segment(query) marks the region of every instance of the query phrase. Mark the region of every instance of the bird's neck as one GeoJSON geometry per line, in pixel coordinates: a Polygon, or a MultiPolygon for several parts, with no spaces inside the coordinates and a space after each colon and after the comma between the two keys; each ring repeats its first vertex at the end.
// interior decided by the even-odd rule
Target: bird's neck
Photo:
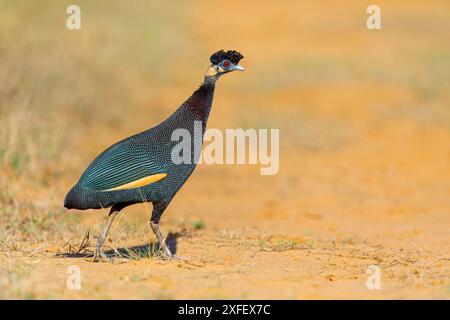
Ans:
{"type": "Polygon", "coordinates": [[[214,93],[215,87],[215,81],[207,77],[206,76],[204,82],[200,86],[188,99],[184,104],[189,112],[193,113],[198,119],[203,122],[204,128],[208,119],[213,100],[214,93]]]}

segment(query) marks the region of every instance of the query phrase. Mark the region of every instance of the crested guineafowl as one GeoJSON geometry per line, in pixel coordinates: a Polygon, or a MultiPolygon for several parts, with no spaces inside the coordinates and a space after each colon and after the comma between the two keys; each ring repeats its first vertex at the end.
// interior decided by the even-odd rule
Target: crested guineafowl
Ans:
{"type": "Polygon", "coordinates": [[[159,228],[159,223],[161,216],[177,192],[187,180],[195,168],[199,155],[192,150],[191,154],[192,162],[176,164],[171,158],[172,150],[177,143],[171,139],[172,133],[178,129],[185,129],[194,137],[194,126],[195,122],[201,122],[203,135],[211,108],[216,81],[223,75],[230,72],[245,70],[238,63],[244,57],[238,52],[233,50],[227,51],[220,50],[210,57],[211,64],[207,70],[202,84],[175,112],[159,125],[118,142],[105,150],[88,166],[77,183],[65,197],[64,206],[69,209],[97,209],[111,207],[110,211],[97,240],[96,251],[94,255],[94,260],[109,259],[103,250],[103,245],[113,221],[118,212],[129,205],[145,202],[150,202],[154,205],[150,220],[150,225],[158,240],[162,253],[167,257],[173,257],[159,228]]]}

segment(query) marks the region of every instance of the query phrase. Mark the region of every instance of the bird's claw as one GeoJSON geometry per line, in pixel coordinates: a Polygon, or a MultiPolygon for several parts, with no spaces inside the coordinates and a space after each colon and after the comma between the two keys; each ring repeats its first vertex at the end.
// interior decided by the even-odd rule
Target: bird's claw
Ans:
{"type": "Polygon", "coordinates": [[[187,261],[187,259],[174,254],[169,251],[167,253],[167,251],[162,249],[160,252],[160,256],[163,260],[174,261],[187,261]]]}
{"type": "Polygon", "coordinates": [[[102,250],[97,250],[94,255],[93,260],[95,262],[112,262],[113,260],[112,258],[107,256],[105,252],[102,250]]]}
{"type": "Polygon", "coordinates": [[[159,256],[164,260],[168,260],[172,261],[179,260],[184,260],[174,254],[173,254],[166,244],[165,244],[159,248],[159,256]]]}

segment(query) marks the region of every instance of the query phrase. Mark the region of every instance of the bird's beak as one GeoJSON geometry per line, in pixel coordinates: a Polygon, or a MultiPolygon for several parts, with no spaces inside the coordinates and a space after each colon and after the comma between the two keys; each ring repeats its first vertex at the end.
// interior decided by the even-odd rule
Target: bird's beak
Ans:
{"type": "Polygon", "coordinates": [[[234,71],[243,71],[245,70],[241,65],[237,64],[233,66],[232,69],[234,71]]]}

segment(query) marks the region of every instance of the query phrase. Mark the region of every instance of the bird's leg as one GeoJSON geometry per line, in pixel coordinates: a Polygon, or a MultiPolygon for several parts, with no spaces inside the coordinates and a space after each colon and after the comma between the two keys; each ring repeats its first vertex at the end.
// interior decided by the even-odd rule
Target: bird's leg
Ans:
{"type": "Polygon", "coordinates": [[[173,258],[175,257],[171,252],[165,241],[166,240],[160,230],[159,225],[160,218],[162,213],[168,205],[161,203],[155,203],[154,206],[152,214],[150,221],[150,225],[152,230],[156,236],[158,240],[160,248],[162,251],[165,257],[169,258],[173,258]]]}
{"type": "Polygon", "coordinates": [[[160,249],[162,249],[165,256],[171,258],[174,256],[171,252],[166,243],[165,239],[160,230],[159,226],[159,222],[150,221],[150,225],[158,240],[160,247],[160,249]]]}
{"type": "Polygon", "coordinates": [[[103,226],[100,234],[97,239],[96,250],[94,256],[94,261],[99,261],[103,259],[109,261],[111,260],[106,254],[103,249],[103,245],[111,227],[111,225],[119,211],[113,206],[110,211],[106,220],[103,226]]]}

